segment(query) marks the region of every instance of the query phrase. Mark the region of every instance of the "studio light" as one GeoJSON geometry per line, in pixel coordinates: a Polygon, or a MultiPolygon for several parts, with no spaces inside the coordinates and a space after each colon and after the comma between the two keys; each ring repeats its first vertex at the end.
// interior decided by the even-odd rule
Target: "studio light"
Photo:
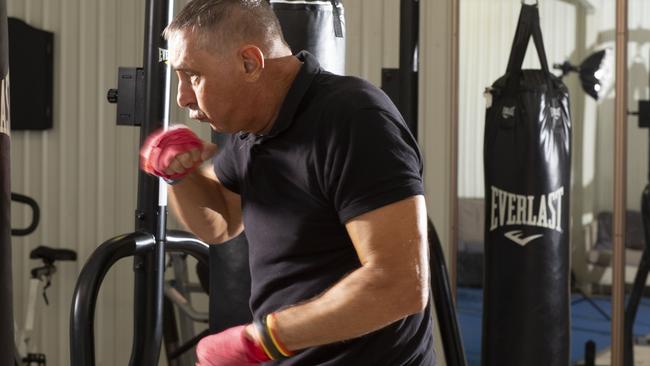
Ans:
{"type": "Polygon", "coordinates": [[[589,95],[596,100],[599,100],[609,88],[613,79],[613,56],[611,50],[607,49],[603,49],[588,56],[579,66],[575,66],[566,61],[562,64],[554,64],[554,69],[558,69],[562,71],[561,78],[571,72],[578,72],[583,89],[589,95]]]}

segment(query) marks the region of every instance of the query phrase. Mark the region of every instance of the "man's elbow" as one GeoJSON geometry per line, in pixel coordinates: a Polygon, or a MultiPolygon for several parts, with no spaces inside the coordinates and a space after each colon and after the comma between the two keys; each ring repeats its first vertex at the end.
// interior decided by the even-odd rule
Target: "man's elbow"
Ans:
{"type": "Polygon", "coordinates": [[[385,288],[390,290],[385,294],[394,306],[394,311],[398,314],[400,318],[412,315],[423,311],[428,305],[430,291],[428,277],[416,276],[415,275],[403,276],[397,275],[388,280],[391,284],[385,288]]]}
{"type": "Polygon", "coordinates": [[[429,300],[429,295],[430,291],[429,288],[428,281],[424,280],[418,280],[410,283],[404,292],[408,299],[405,301],[404,308],[406,315],[410,315],[418,313],[424,311],[428,304],[429,300]]]}

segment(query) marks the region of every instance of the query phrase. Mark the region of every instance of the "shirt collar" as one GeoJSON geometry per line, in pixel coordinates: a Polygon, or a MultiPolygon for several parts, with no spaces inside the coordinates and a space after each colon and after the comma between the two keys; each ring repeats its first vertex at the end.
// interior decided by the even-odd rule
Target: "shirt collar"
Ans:
{"type": "MultiPolygon", "coordinates": [[[[288,128],[293,121],[302,100],[316,75],[322,71],[318,61],[313,55],[306,51],[301,51],[295,55],[303,64],[295,78],[280,108],[277,119],[268,134],[260,136],[255,136],[256,139],[267,139],[276,136],[288,128]]],[[[241,137],[246,138],[243,133],[241,137]]]]}

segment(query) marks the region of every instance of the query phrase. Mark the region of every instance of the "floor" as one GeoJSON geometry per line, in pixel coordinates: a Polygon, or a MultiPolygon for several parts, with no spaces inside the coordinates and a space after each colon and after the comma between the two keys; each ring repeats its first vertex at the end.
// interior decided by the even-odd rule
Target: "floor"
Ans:
{"type": "MultiPolygon", "coordinates": [[[[609,297],[592,297],[595,306],[578,295],[574,295],[571,308],[571,353],[572,365],[579,365],[584,357],[584,345],[589,340],[593,340],[596,344],[597,355],[596,364],[601,366],[610,365],[609,345],[611,341],[610,330],[610,321],[597,310],[596,305],[608,316],[611,311],[610,301],[609,297]]],[[[482,290],[471,288],[459,288],[457,294],[458,308],[458,316],[467,359],[470,366],[480,365],[481,330],[482,310],[482,290]]],[[[635,324],[634,332],[636,337],[642,337],[650,334],[650,298],[644,298],[639,308],[635,324]]],[[[650,366],[650,345],[635,347],[635,365],[644,365],[650,366]]]]}
{"type": "MultiPolygon", "coordinates": [[[[650,346],[635,346],[635,357],[634,362],[635,366],[650,366],[650,346]]],[[[609,347],[608,348],[600,352],[597,356],[595,364],[597,366],[607,366],[611,365],[611,355],[609,347]]]]}

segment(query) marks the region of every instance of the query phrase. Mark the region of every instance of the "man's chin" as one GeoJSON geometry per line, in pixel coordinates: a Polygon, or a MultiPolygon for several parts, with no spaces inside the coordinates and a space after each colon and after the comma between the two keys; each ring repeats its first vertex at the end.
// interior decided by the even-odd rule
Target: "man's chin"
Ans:
{"type": "Polygon", "coordinates": [[[212,130],[213,130],[217,132],[221,132],[222,128],[221,128],[214,123],[210,120],[204,117],[202,118],[196,118],[194,119],[201,123],[208,124],[212,130]]]}
{"type": "Polygon", "coordinates": [[[209,124],[212,130],[218,133],[233,133],[227,129],[222,125],[216,125],[215,123],[211,122],[208,121],[207,123],[209,124]]]}

